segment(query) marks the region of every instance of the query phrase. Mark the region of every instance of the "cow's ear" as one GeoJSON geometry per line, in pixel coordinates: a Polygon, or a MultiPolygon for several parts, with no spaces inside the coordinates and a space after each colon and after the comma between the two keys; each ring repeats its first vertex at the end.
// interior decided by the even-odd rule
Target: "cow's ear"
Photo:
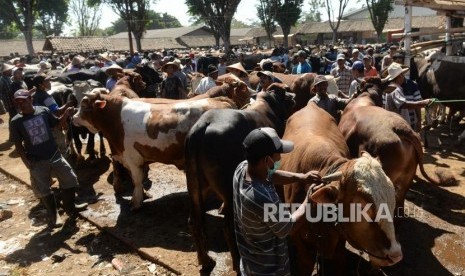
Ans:
{"type": "Polygon", "coordinates": [[[311,196],[311,200],[316,203],[336,203],[338,198],[339,192],[339,190],[334,186],[329,186],[329,185],[321,188],[315,191],[311,196]]]}
{"type": "Polygon", "coordinates": [[[367,151],[363,151],[363,149],[360,153],[360,156],[363,157],[372,157],[367,151]]]}
{"type": "Polygon", "coordinates": [[[98,108],[103,109],[106,105],[107,101],[106,103],[106,100],[96,100],[95,102],[95,106],[98,108]]]}

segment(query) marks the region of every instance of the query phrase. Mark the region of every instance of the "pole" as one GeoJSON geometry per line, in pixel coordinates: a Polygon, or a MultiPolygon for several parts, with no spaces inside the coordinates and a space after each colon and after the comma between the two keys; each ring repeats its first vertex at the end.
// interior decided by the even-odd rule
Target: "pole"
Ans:
{"type": "Polygon", "coordinates": [[[407,4],[406,6],[405,4],[405,13],[404,30],[405,34],[404,41],[404,48],[406,52],[404,62],[404,64],[410,65],[411,51],[411,45],[412,39],[411,35],[412,27],[412,6],[407,4]]]}
{"type": "Polygon", "coordinates": [[[445,38],[446,48],[446,56],[451,56],[452,54],[452,49],[451,32],[451,17],[449,14],[446,18],[446,34],[445,38]]]}

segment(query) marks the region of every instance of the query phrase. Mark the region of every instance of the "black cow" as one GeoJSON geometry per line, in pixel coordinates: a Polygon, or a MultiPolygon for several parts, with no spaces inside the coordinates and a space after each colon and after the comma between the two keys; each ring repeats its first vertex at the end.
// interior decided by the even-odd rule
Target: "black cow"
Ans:
{"type": "Polygon", "coordinates": [[[78,80],[81,81],[86,81],[91,79],[100,82],[101,84],[105,84],[108,77],[104,71],[100,70],[99,70],[95,72],[90,70],[85,69],[81,69],[83,70],[71,72],[67,72],[57,75],[51,79],[60,82],[64,84],[71,84],[78,80]]]}
{"type": "Polygon", "coordinates": [[[199,57],[197,61],[197,71],[201,73],[206,76],[208,75],[208,66],[211,65],[218,66],[219,62],[219,58],[217,57],[211,56],[208,56],[204,57],[199,57]]]}
{"type": "Polygon", "coordinates": [[[208,193],[213,191],[223,203],[222,212],[224,216],[224,229],[227,242],[232,255],[234,269],[239,272],[239,257],[234,232],[233,209],[233,193],[232,186],[233,174],[238,164],[244,160],[242,145],[243,140],[249,132],[256,128],[263,127],[274,127],[281,136],[284,131],[285,121],[289,115],[294,103],[292,94],[286,93],[282,84],[273,84],[269,93],[261,92],[257,94],[257,100],[246,110],[211,110],[206,112],[191,129],[186,139],[186,174],[188,191],[191,205],[190,221],[197,250],[199,264],[203,267],[200,271],[208,273],[214,268],[215,262],[208,254],[204,224],[205,220],[205,201],[208,193]]]}
{"type": "Polygon", "coordinates": [[[155,98],[158,90],[158,84],[162,82],[162,79],[157,71],[151,67],[147,64],[143,65],[137,65],[134,71],[142,76],[142,80],[146,83],[146,88],[144,93],[140,95],[138,95],[142,98],[155,98]]]}

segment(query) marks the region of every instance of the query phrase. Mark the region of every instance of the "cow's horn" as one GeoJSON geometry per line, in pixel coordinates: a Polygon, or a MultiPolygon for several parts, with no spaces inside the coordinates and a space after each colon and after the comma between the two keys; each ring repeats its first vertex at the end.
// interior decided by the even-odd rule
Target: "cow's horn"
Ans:
{"type": "Polygon", "coordinates": [[[330,182],[334,181],[339,180],[341,179],[343,174],[341,173],[343,172],[338,171],[336,172],[335,172],[331,174],[325,176],[320,179],[324,182],[330,182]]]}

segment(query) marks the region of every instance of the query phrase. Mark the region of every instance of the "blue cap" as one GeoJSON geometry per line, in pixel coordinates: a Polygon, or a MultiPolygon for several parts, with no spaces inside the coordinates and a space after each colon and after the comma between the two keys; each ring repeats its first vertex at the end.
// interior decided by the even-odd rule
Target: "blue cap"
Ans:
{"type": "Polygon", "coordinates": [[[357,70],[364,70],[364,64],[360,61],[355,61],[352,66],[352,69],[357,70]]]}

